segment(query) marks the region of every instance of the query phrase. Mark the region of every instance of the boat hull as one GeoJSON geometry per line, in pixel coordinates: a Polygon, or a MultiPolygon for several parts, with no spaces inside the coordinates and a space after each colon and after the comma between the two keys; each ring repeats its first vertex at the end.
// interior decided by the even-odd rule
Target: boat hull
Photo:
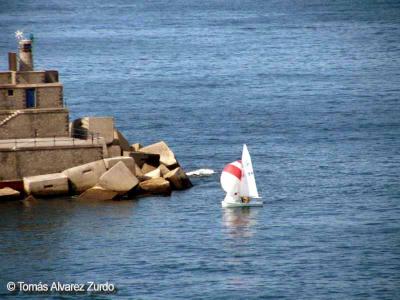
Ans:
{"type": "Polygon", "coordinates": [[[245,207],[259,207],[263,206],[263,201],[254,201],[246,203],[240,202],[230,202],[222,201],[221,204],[223,208],[228,208],[245,207]]]}

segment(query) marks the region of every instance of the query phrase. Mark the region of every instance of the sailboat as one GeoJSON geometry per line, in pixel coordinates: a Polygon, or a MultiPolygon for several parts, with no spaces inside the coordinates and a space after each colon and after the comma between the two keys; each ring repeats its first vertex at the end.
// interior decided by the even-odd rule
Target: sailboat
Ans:
{"type": "Polygon", "coordinates": [[[252,164],[250,155],[246,145],[247,144],[243,144],[242,159],[233,162],[225,166],[222,172],[220,181],[223,189],[226,193],[225,199],[221,202],[222,207],[245,207],[262,206],[263,204],[262,200],[253,200],[256,199],[260,199],[257,188],[252,164]]]}

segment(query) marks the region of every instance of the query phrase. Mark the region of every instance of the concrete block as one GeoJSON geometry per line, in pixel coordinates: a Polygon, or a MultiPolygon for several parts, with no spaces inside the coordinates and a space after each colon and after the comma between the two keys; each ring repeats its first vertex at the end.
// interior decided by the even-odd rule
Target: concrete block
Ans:
{"type": "Polygon", "coordinates": [[[146,163],[142,166],[142,168],[141,169],[143,174],[149,173],[150,172],[156,169],[157,168],[153,166],[146,163]]]}
{"type": "Polygon", "coordinates": [[[111,146],[107,146],[108,156],[110,158],[114,157],[118,157],[122,155],[122,151],[120,146],[118,145],[109,145],[111,146]]]}
{"type": "Polygon", "coordinates": [[[144,175],[142,171],[136,163],[135,166],[135,176],[138,177],[142,177],[144,175]]]}
{"type": "Polygon", "coordinates": [[[140,152],[160,155],[160,162],[169,167],[177,164],[174,153],[173,153],[165,142],[161,141],[159,142],[142,148],[138,151],[140,152]]]}
{"type": "Polygon", "coordinates": [[[118,156],[120,157],[116,157],[104,159],[105,165],[107,170],[111,169],[111,168],[119,162],[123,162],[133,175],[136,175],[136,164],[133,158],[132,157],[118,156]]]}
{"type": "Polygon", "coordinates": [[[132,152],[131,151],[130,156],[133,157],[136,163],[141,169],[145,162],[146,163],[155,167],[158,167],[160,162],[160,155],[158,154],[154,154],[138,152],[132,152]]]}
{"type": "Polygon", "coordinates": [[[53,174],[41,175],[28,177],[24,177],[23,180],[24,185],[24,189],[27,194],[32,194],[36,196],[45,196],[62,195],[66,195],[69,191],[68,178],[65,174],[61,173],[55,173],[53,174]]]}
{"type": "Polygon", "coordinates": [[[170,171],[164,164],[160,164],[160,166],[158,167],[160,170],[162,178],[163,177],[170,171]]]}
{"type": "Polygon", "coordinates": [[[82,192],[96,185],[100,177],[107,171],[105,165],[104,160],[100,160],[93,162],[79,166],[68,169],[62,172],[64,174],[67,176],[72,185],[73,190],[77,192],[82,192]]]}
{"type": "Polygon", "coordinates": [[[0,189],[0,203],[1,201],[18,200],[20,197],[20,192],[8,187],[7,187],[0,189]]]}
{"type": "Polygon", "coordinates": [[[157,178],[153,178],[139,183],[139,187],[142,192],[143,190],[143,193],[152,194],[157,194],[168,195],[171,193],[171,189],[169,181],[166,180],[161,177],[157,178]]]}
{"type": "Polygon", "coordinates": [[[131,172],[122,161],[121,161],[116,164],[110,169],[101,176],[99,180],[97,185],[103,188],[111,191],[115,191],[119,193],[126,193],[137,185],[139,181],[131,172]]]}
{"type": "Polygon", "coordinates": [[[115,129],[114,132],[114,136],[113,145],[118,145],[121,147],[122,151],[131,151],[131,147],[130,147],[129,143],[122,133],[117,129],[115,129]]]}
{"type": "Polygon", "coordinates": [[[98,134],[105,139],[105,143],[107,144],[111,144],[113,142],[114,138],[114,119],[111,117],[85,117],[81,119],[81,127],[92,133],[98,134]]]}
{"type": "Polygon", "coordinates": [[[164,177],[166,179],[170,182],[173,189],[180,190],[186,189],[192,187],[192,184],[190,180],[183,170],[179,167],[178,167],[173,170],[167,173],[164,177]]]}
{"type": "Polygon", "coordinates": [[[80,195],[79,194],[78,200],[102,201],[107,200],[111,200],[118,195],[118,192],[108,190],[103,188],[99,186],[95,186],[87,190],[80,195]]]}
{"type": "Polygon", "coordinates": [[[146,172],[144,176],[148,178],[156,178],[161,177],[161,173],[159,168],[155,169],[154,170],[147,173],[146,172]]]}

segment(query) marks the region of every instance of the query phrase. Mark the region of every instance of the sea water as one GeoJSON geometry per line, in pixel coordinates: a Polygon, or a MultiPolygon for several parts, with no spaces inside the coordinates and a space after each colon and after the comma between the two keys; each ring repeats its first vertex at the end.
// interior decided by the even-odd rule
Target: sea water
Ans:
{"type": "MultiPolygon", "coordinates": [[[[0,1],[0,69],[7,69],[7,52],[16,49],[15,30],[35,34],[34,55],[36,69],[58,69],[64,86],[64,98],[70,110],[71,120],[79,117],[113,115],[118,127],[132,143],[148,144],[165,139],[186,171],[203,168],[215,170],[212,176],[193,178],[194,188],[173,193],[171,197],[152,197],[134,201],[94,203],[77,203],[66,198],[43,201],[29,207],[14,203],[0,204],[0,298],[14,297],[6,289],[7,282],[79,284],[89,282],[114,284],[117,290],[115,294],[98,294],[93,298],[165,299],[400,299],[400,102],[400,7],[398,1],[245,1],[127,1],[28,0],[24,1],[0,1]],[[247,144],[252,157],[257,183],[265,204],[262,208],[232,210],[219,207],[224,194],[219,185],[219,173],[225,164],[240,158],[243,143],[247,144]]],[[[16,296],[29,299],[35,296],[22,293],[16,296]]],[[[58,294],[44,294],[51,299],[58,294]]]]}

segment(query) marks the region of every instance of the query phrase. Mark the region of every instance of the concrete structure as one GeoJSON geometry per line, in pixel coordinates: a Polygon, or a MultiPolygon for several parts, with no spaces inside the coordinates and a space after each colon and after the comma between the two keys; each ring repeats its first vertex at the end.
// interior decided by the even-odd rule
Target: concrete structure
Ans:
{"type": "Polygon", "coordinates": [[[157,177],[159,178],[153,178],[139,183],[139,187],[143,193],[152,194],[156,194],[167,195],[171,194],[171,189],[169,181],[168,181],[161,177],[157,177]]]}
{"type": "Polygon", "coordinates": [[[132,157],[135,161],[136,165],[137,164],[141,169],[145,163],[146,163],[156,168],[159,166],[160,162],[160,155],[158,154],[154,154],[138,152],[130,152],[130,157],[132,157]]]}
{"type": "Polygon", "coordinates": [[[0,190],[0,202],[2,201],[6,201],[19,199],[20,195],[20,192],[8,187],[6,187],[1,189],[0,190]]]}
{"type": "Polygon", "coordinates": [[[139,181],[131,172],[122,161],[121,161],[116,164],[109,170],[102,175],[99,180],[97,185],[105,189],[118,192],[119,193],[125,193],[129,191],[135,187],[139,182],[139,181]]]}
{"type": "Polygon", "coordinates": [[[104,159],[105,165],[107,169],[108,170],[112,168],[113,166],[119,162],[123,162],[126,166],[131,172],[132,174],[136,175],[136,165],[134,159],[131,157],[125,157],[119,156],[121,157],[116,157],[104,159]]]}
{"type": "MultiPolygon", "coordinates": [[[[59,81],[58,72],[53,70],[34,70],[31,40],[21,40],[19,44],[19,61],[14,53],[9,53],[9,71],[0,72],[0,187],[8,187],[12,186],[38,196],[58,195],[73,192],[82,193],[79,199],[100,200],[112,199],[125,193],[134,194],[140,192],[147,194],[171,194],[171,188],[182,189],[192,184],[180,168],[174,154],[164,141],[145,147],[138,144],[130,145],[124,136],[115,127],[113,117],[84,117],[69,123],[69,110],[64,106],[63,86],[59,81]]],[[[11,190],[3,190],[4,197],[10,197],[11,190]]]]}
{"type": "Polygon", "coordinates": [[[192,187],[192,184],[190,180],[184,171],[179,167],[178,167],[173,170],[167,173],[164,177],[166,179],[171,183],[171,187],[174,189],[179,190],[183,190],[192,187]]]}
{"type": "Polygon", "coordinates": [[[165,142],[161,141],[161,142],[156,143],[142,148],[138,150],[140,152],[160,155],[160,162],[164,164],[165,166],[170,167],[177,165],[177,162],[173,153],[165,142]]]}
{"type": "Polygon", "coordinates": [[[114,132],[114,136],[113,145],[117,145],[120,146],[121,150],[124,151],[131,151],[131,147],[129,144],[129,143],[122,133],[117,129],[115,129],[114,132]]]}
{"type": "Polygon", "coordinates": [[[72,186],[73,191],[78,192],[82,192],[96,185],[102,175],[107,171],[103,160],[99,160],[94,162],[93,162],[68,169],[63,172],[68,178],[72,186]]]}
{"type": "Polygon", "coordinates": [[[20,60],[19,69],[21,71],[32,71],[33,69],[32,45],[32,40],[27,40],[23,39],[25,40],[20,40],[19,45],[19,56],[20,60]]]}
{"type": "Polygon", "coordinates": [[[160,165],[158,168],[160,169],[161,175],[163,177],[170,171],[165,165],[161,164],[160,165]]]}
{"type": "Polygon", "coordinates": [[[10,143],[10,148],[0,148],[0,181],[20,180],[24,177],[29,176],[40,175],[60,172],[71,167],[91,162],[103,158],[103,151],[102,146],[89,144],[87,145],[72,145],[73,142],[71,138],[71,145],[49,146],[40,146],[40,141],[36,141],[37,145],[29,144],[24,147],[19,147],[19,143],[16,149],[14,143],[10,143]]]}
{"type": "Polygon", "coordinates": [[[107,145],[112,144],[114,140],[114,130],[115,132],[114,123],[114,119],[111,117],[86,117],[75,120],[72,125],[73,128],[72,131],[73,136],[79,138],[87,138],[91,134],[95,133],[103,137],[107,145]]]}
{"type": "Polygon", "coordinates": [[[150,178],[156,178],[161,177],[161,172],[159,168],[155,169],[154,170],[149,172],[144,175],[145,177],[150,178]]]}
{"type": "MultiPolygon", "coordinates": [[[[106,144],[105,151],[105,157],[118,157],[122,155],[123,151],[127,152],[131,150],[128,142],[124,136],[115,128],[114,123],[114,119],[111,117],[84,117],[74,120],[71,124],[71,135],[76,138],[80,138],[87,139],[93,136],[99,136],[103,138],[106,144]]],[[[129,153],[126,154],[129,156],[129,153]]]]}
{"type": "Polygon", "coordinates": [[[65,174],[59,173],[54,173],[56,174],[38,175],[40,176],[24,177],[23,179],[24,185],[24,189],[27,194],[32,194],[36,196],[43,196],[66,195],[69,191],[68,178],[65,174]]]}
{"type": "Polygon", "coordinates": [[[140,167],[136,164],[135,165],[135,173],[134,173],[136,177],[142,177],[144,175],[143,172],[142,172],[140,167]]]}
{"type": "MultiPolygon", "coordinates": [[[[89,134],[82,139],[77,139],[70,137],[69,126],[69,110],[64,106],[63,91],[63,86],[59,81],[58,71],[52,70],[34,70],[34,63],[32,53],[32,41],[23,39],[19,43],[19,50],[18,61],[15,53],[9,53],[8,71],[0,72],[0,181],[20,180],[24,177],[60,172],[72,167],[108,157],[107,148],[104,141],[99,134],[89,134]]],[[[107,127],[106,137],[111,143],[114,139],[114,127],[112,117],[102,123],[97,118],[94,122],[97,128],[107,127]]]]}
{"type": "Polygon", "coordinates": [[[80,200],[99,201],[111,200],[119,194],[117,192],[108,190],[103,188],[99,186],[95,186],[89,189],[88,189],[80,195],[79,195],[78,199],[80,200]]]}
{"type": "Polygon", "coordinates": [[[143,174],[145,174],[150,172],[156,169],[157,169],[157,168],[153,166],[146,163],[144,163],[141,169],[143,174]]]}
{"type": "MultiPolygon", "coordinates": [[[[57,136],[68,136],[69,112],[64,106],[63,97],[63,88],[62,84],[58,82],[58,71],[27,71],[25,66],[23,71],[16,71],[0,72],[0,139],[15,138],[25,138],[57,136]]],[[[30,59],[25,59],[28,63],[30,59]]],[[[14,63],[9,62],[10,66],[14,63]]]]}
{"type": "Polygon", "coordinates": [[[11,111],[7,110],[0,111],[0,135],[2,139],[19,139],[31,137],[68,137],[69,134],[67,125],[68,121],[68,111],[65,109],[41,109],[40,111],[31,109],[24,110],[11,111]]]}
{"type": "Polygon", "coordinates": [[[110,157],[118,157],[122,155],[121,147],[118,145],[109,145],[111,146],[107,146],[107,156],[110,157]]]}

